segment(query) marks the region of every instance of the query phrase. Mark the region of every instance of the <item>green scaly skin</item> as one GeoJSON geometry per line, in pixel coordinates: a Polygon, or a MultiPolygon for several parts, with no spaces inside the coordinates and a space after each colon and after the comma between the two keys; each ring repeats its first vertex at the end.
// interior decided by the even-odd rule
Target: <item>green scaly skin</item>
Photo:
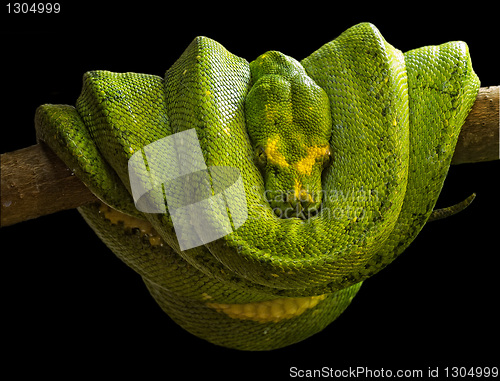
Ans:
{"type": "Polygon", "coordinates": [[[142,276],[152,295],[171,317],[190,332],[219,345],[246,350],[269,350],[292,344],[321,330],[345,310],[364,280],[388,265],[411,243],[430,217],[446,176],[460,129],[477,95],[480,83],[472,68],[467,45],[460,41],[413,50],[403,54],[385,41],[375,26],[365,23],[353,27],[300,62],[275,51],[267,52],[251,63],[232,54],[215,41],[198,36],[162,78],[144,74],[97,71],[86,73],[77,106],[43,105],[36,112],[37,137],[48,144],[100,200],[118,212],[103,211],[100,205],[81,207],[80,212],[105,244],[118,256],[142,276]],[[221,239],[181,252],[169,214],[146,214],[137,210],[132,199],[127,163],[132,155],[158,139],[195,127],[207,166],[231,166],[241,171],[249,217],[241,227],[221,239]]]}

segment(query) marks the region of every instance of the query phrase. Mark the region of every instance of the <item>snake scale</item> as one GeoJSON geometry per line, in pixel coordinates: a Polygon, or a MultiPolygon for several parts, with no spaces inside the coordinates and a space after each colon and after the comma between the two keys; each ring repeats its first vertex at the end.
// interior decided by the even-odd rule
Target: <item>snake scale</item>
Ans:
{"type": "MultiPolygon", "coordinates": [[[[66,105],[43,105],[38,108],[35,119],[38,139],[48,144],[68,166],[102,202],[80,207],[79,211],[101,240],[142,278],[153,297],[172,319],[191,333],[218,345],[245,350],[271,350],[296,343],[322,330],[347,308],[364,280],[381,270],[405,250],[429,219],[444,182],[462,124],[474,102],[480,83],[472,68],[468,48],[464,42],[453,42],[402,52],[391,46],[371,23],[356,24],[300,62],[277,51],[268,51],[251,62],[230,53],[220,44],[206,37],[197,37],[163,77],[144,74],[94,71],[84,74],[82,91],[75,107],[66,105]],[[233,232],[205,244],[181,251],[168,204],[164,213],[143,213],[135,207],[128,164],[132,156],[157,140],[195,129],[205,164],[210,167],[229,167],[238,169],[244,189],[247,214],[243,225],[235,227],[233,209],[226,210],[233,224],[233,232]]],[[[201,229],[195,218],[187,222],[194,235],[201,229]]],[[[160,188],[160,203],[170,196],[168,188],[160,188]]]]}

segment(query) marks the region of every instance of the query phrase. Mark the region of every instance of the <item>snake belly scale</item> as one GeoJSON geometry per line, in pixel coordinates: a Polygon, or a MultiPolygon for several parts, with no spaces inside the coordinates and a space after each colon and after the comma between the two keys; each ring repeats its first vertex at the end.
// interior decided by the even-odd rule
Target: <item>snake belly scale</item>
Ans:
{"type": "Polygon", "coordinates": [[[390,263],[412,242],[431,215],[448,170],[460,129],[478,93],[479,81],[472,68],[467,44],[458,41],[420,48],[404,53],[391,46],[371,23],[357,24],[301,61],[272,50],[249,62],[228,52],[222,45],[206,37],[197,37],[163,77],[144,74],[95,71],[84,74],[83,89],[75,107],[63,105],[40,105],[35,117],[38,139],[47,143],[102,202],[78,208],[81,214],[103,242],[143,278],[148,290],[166,313],[186,330],[217,345],[246,350],[268,350],[290,345],[321,331],[346,309],[364,281],[390,263]],[[237,168],[244,187],[248,217],[244,224],[226,236],[187,250],[180,250],[171,213],[143,213],[135,207],[127,164],[132,155],[155,141],[189,129],[195,129],[206,165],[237,168]]]}

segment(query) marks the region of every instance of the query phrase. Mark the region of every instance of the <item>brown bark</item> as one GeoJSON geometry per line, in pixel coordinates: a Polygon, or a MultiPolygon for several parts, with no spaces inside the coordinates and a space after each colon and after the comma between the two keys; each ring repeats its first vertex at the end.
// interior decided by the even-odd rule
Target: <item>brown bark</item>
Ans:
{"type": "Polygon", "coordinates": [[[472,163],[495,160],[499,160],[499,123],[500,86],[490,86],[492,87],[480,88],[477,98],[462,128],[457,144],[452,162],[452,164],[472,163]]]}
{"type": "Polygon", "coordinates": [[[30,147],[7,153],[1,155],[1,215],[0,226],[6,226],[59,211],[77,207],[96,199],[94,195],[83,184],[49,148],[41,144],[37,144],[30,147]]]}

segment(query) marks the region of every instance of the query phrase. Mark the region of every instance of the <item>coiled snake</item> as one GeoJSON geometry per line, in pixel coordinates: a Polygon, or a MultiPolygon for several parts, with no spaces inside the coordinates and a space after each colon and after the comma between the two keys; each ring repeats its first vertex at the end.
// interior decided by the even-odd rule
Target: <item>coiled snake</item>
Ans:
{"type": "MultiPolygon", "coordinates": [[[[250,63],[232,54],[217,42],[198,36],[162,78],[153,75],[96,71],[85,73],[82,92],[75,106],[43,105],[36,112],[37,137],[48,144],[103,203],[79,208],[80,213],[108,247],[141,276],[155,299],[171,318],[193,334],[219,345],[246,350],[270,350],[298,342],[323,329],[344,311],[358,291],[363,280],[378,272],[405,250],[429,219],[447,174],[459,131],[476,97],[480,83],[472,68],[467,44],[456,41],[402,53],[386,42],[375,26],[364,22],[351,28],[300,62],[277,51],[268,51],[250,63]],[[160,186],[156,202],[164,205],[164,213],[140,212],[133,201],[129,161],[137,152],[146,158],[145,148],[158,140],[194,129],[207,168],[237,168],[245,195],[243,203],[224,204],[231,228],[229,234],[182,251],[170,199],[171,189],[160,186]],[[235,224],[235,215],[245,208],[245,222],[235,224]]],[[[206,229],[200,221],[216,217],[202,209],[193,212],[183,228],[195,235],[206,229]]],[[[209,205],[218,193],[214,192],[203,200],[209,205]]],[[[152,161],[145,168],[152,171],[152,161]]]]}

